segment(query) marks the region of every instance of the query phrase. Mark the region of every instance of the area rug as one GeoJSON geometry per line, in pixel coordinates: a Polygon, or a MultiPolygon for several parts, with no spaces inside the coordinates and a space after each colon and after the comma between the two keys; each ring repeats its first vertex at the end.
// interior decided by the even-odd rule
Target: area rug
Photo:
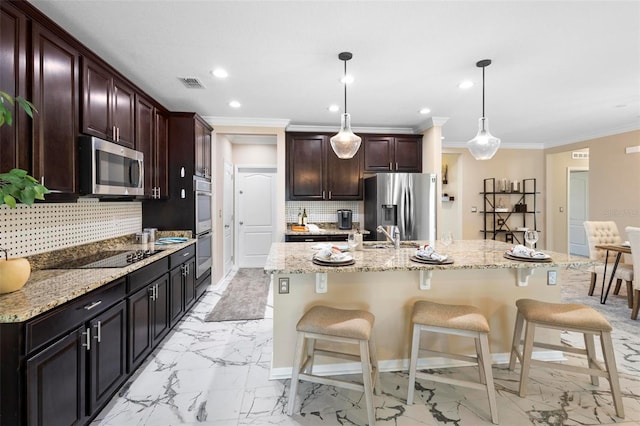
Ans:
{"type": "Polygon", "coordinates": [[[210,313],[205,318],[205,322],[233,321],[263,319],[265,312],[269,288],[269,276],[260,268],[240,268],[232,279],[225,290],[221,298],[210,313]]]}

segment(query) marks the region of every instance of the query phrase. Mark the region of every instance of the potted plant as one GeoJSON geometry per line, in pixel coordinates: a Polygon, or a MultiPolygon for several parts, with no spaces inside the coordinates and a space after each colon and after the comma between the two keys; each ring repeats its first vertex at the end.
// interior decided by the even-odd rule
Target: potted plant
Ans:
{"type": "MultiPolygon", "coordinates": [[[[44,201],[44,195],[50,191],[24,170],[20,169],[13,169],[8,172],[0,174],[0,205],[5,204],[12,208],[16,208],[17,201],[30,206],[36,199],[44,201]]],[[[4,254],[0,260],[0,294],[19,290],[28,280],[31,271],[29,261],[23,258],[8,258],[7,250],[0,248],[0,252],[4,254]]],[[[10,106],[17,104],[31,117],[37,111],[32,103],[20,97],[13,97],[0,90],[0,126],[11,125],[13,121],[10,106]]]]}

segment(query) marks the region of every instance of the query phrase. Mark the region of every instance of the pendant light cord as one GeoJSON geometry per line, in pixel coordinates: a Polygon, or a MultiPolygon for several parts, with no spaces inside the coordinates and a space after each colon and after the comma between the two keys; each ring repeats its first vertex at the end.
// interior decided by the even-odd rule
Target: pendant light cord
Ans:
{"type": "Polygon", "coordinates": [[[344,93],[345,115],[347,112],[347,62],[345,59],[344,64],[344,93]]]}
{"type": "Polygon", "coordinates": [[[485,68],[487,68],[483,66],[482,69],[482,79],[483,83],[482,88],[482,117],[485,117],[485,68]]]}

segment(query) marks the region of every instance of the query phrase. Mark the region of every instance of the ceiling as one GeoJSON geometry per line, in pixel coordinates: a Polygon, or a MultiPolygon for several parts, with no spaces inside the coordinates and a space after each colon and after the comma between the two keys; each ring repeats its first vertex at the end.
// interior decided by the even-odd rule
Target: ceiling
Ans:
{"type": "Polygon", "coordinates": [[[327,126],[330,132],[339,128],[340,112],[327,111],[330,104],[343,106],[342,63],[337,57],[341,50],[354,53],[347,70],[356,80],[348,86],[348,108],[355,131],[369,128],[419,132],[439,118],[449,118],[443,126],[444,146],[461,146],[475,135],[482,110],[482,71],[474,64],[488,57],[494,63],[486,69],[486,112],[492,133],[501,138],[505,147],[549,147],[640,128],[640,1],[201,1],[30,0],[33,4],[170,110],[197,112],[214,124],[264,124],[287,121],[294,128],[327,126]],[[187,89],[177,77],[198,77],[205,89],[187,89]],[[212,76],[209,71],[222,66],[230,75],[223,81],[212,76]],[[457,85],[468,78],[476,85],[463,91],[457,85]],[[234,110],[227,103],[237,99],[243,106],[234,110]],[[418,113],[423,107],[432,110],[427,116],[418,113]]]}

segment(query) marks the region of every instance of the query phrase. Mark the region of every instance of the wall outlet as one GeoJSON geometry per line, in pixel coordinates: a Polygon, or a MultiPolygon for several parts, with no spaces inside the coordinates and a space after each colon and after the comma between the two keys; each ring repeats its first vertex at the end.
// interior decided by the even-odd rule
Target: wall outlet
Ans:
{"type": "Polygon", "coordinates": [[[280,277],[279,279],[278,288],[279,294],[288,294],[289,292],[289,278],[287,277],[280,277]]]}
{"type": "Polygon", "coordinates": [[[474,213],[478,212],[477,211],[477,207],[476,206],[472,206],[471,208],[471,212],[474,213]]]}
{"type": "Polygon", "coordinates": [[[548,286],[549,285],[556,285],[557,283],[557,271],[555,270],[548,270],[547,275],[548,286]]]}

